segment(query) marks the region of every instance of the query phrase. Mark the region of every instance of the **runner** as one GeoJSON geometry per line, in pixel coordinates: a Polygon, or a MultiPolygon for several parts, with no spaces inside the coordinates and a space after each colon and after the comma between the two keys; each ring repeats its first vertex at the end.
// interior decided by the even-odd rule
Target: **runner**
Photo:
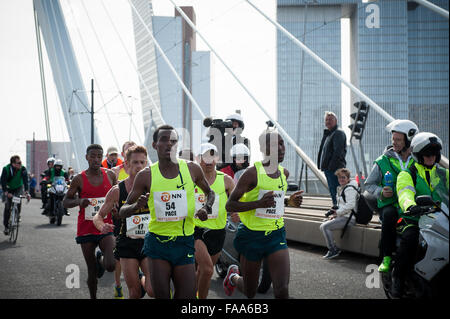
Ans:
{"type": "MultiPolygon", "coordinates": [[[[263,155],[263,162],[257,162],[244,173],[239,180],[226,205],[226,211],[231,212],[240,212],[240,217],[242,222],[239,226],[234,242],[234,246],[241,256],[240,261],[243,276],[239,276],[239,268],[235,265],[230,266],[224,282],[224,290],[230,297],[236,287],[249,298],[253,298],[256,293],[262,259],[267,256],[270,273],[272,279],[275,298],[289,298],[288,288],[290,272],[289,256],[283,218],[285,193],[287,189],[287,179],[290,173],[280,165],[284,158],[285,147],[283,138],[275,131],[265,131],[259,138],[260,148],[263,155]]],[[[289,197],[289,205],[299,207],[302,201],[302,191],[298,191],[289,197]]]]}
{"type": "MultiPolygon", "coordinates": [[[[91,299],[96,299],[97,285],[97,277],[100,278],[103,274],[105,268],[109,272],[114,271],[115,265],[113,253],[113,249],[115,245],[114,238],[111,233],[103,234],[97,229],[93,223],[93,218],[95,214],[101,207],[104,201],[106,195],[112,186],[116,184],[116,176],[112,171],[102,168],[101,164],[103,156],[103,148],[97,144],[91,144],[86,151],[86,157],[89,167],[88,169],[75,176],[65,197],[63,203],[65,208],[80,207],[78,218],[76,243],[80,244],[88,269],[88,278],[87,282],[91,299]],[[100,254],[95,255],[95,250],[98,245],[104,257],[102,263],[100,254]]],[[[111,214],[107,215],[105,223],[112,223],[111,214]]]]}
{"type": "MultiPolygon", "coordinates": [[[[122,274],[120,259],[115,253],[116,262],[114,275],[115,279],[114,295],[115,299],[124,299],[121,284],[121,272],[122,274]]],[[[114,167],[111,169],[116,175],[118,181],[124,180],[129,176],[128,172],[129,168],[125,161],[119,165],[114,167]]],[[[113,213],[114,235],[117,241],[121,227],[121,220],[118,215],[113,213]]],[[[122,158],[126,159],[126,153],[127,149],[137,144],[132,141],[128,141],[123,144],[122,148],[122,152],[121,154],[122,158]]],[[[114,208],[113,212],[116,210],[114,208]]]]}
{"type": "MultiPolygon", "coordinates": [[[[225,239],[225,228],[227,216],[225,205],[228,198],[235,186],[232,178],[226,174],[216,170],[216,164],[219,160],[219,155],[216,146],[209,143],[201,144],[201,149],[198,160],[208,182],[211,188],[215,193],[215,200],[212,209],[212,213],[208,216],[208,220],[202,221],[195,219],[195,230],[194,234],[195,244],[195,259],[197,266],[197,276],[198,298],[203,299],[207,298],[214,267],[220,255],[225,239]]],[[[195,189],[196,207],[197,211],[203,206],[205,198],[203,192],[196,187],[195,189]]]]}
{"type": "Polygon", "coordinates": [[[214,201],[214,193],[210,188],[199,165],[193,162],[186,163],[186,161],[176,158],[178,135],[172,126],[164,125],[157,128],[154,133],[152,146],[157,152],[159,161],[138,173],[126,203],[121,208],[119,213],[123,216],[131,216],[148,203],[151,216],[149,224],[149,231],[145,237],[143,251],[149,262],[151,284],[156,298],[170,298],[170,279],[172,278],[175,289],[174,298],[195,298],[196,288],[196,283],[194,259],[194,214],[202,220],[206,220],[212,208],[214,201]],[[195,214],[194,183],[200,187],[206,195],[206,205],[195,214]]]}
{"type": "MultiPolygon", "coordinates": [[[[149,296],[153,297],[148,270],[148,263],[141,251],[144,241],[144,237],[148,229],[149,212],[148,207],[144,207],[140,212],[131,216],[120,216],[120,232],[116,240],[115,256],[119,260],[129,292],[129,299],[137,299],[143,297],[142,289],[143,285],[149,296]],[[139,266],[144,272],[145,277],[139,278],[139,266]]],[[[118,204],[119,208],[125,203],[129,191],[131,190],[136,174],[147,165],[147,151],[145,147],[136,145],[129,148],[126,153],[125,162],[129,170],[130,176],[117,185],[113,186],[106,196],[105,202],[93,220],[96,227],[103,233],[108,233],[115,230],[116,225],[105,223],[104,219],[108,213],[118,204]]]]}

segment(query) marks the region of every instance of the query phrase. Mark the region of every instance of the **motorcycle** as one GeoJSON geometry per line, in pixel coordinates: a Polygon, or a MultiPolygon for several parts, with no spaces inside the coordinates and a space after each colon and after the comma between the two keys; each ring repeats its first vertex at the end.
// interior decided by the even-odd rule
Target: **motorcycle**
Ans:
{"type": "Polygon", "coordinates": [[[63,206],[63,199],[68,190],[68,186],[66,182],[64,177],[60,176],[55,177],[53,183],[48,185],[47,195],[48,193],[47,209],[50,225],[55,223],[59,226],[61,225],[63,217],[67,210],[63,206]],[[49,209],[53,206],[53,210],[49,209]]]}
{"type": "MultiPolygon", "coordinates": [[[[240,267],[240,255],[234,247],[233,243],[239,224],[240,223],[234,223],[231,219],[231,217],[228,217],[225,229],[226,231],[226,235],[224,245],[220,257],[215,265],[215,269],[217,273],[221,278],[225,278],[229,266],[234,264],[240,267]]],[[[272,281],[270,276],[268,264],[266,257],[261,264],[257,293],[266,293],[269,289],[271,285],[272,281]]]]}
{"type": "MultiPolygon", "coordinates": [[[[449,224],[448,193],[440,197],[444,199],[440,204],[434,202],[430,196],[417,196],[416,203],[424,208],[419,221],[419,242],[414,269],[406,277],[402,299],[430,299],[440,297],[449,296],[449,291],[447,285],[449,278],[449,268],[448,264],[449,252],[449,224]]],[[[382,274],[382,281],[384,290],[387,297],[391,300],[392,275],[395,264],[395,256],[393,262],[390,272],[382,274]]]]}

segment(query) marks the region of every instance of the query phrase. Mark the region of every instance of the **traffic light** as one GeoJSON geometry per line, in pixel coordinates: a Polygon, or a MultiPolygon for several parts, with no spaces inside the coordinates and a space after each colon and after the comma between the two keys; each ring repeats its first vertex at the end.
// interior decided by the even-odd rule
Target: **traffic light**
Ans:
{"type": "Polygon", "coordinates": [[[357,112],[351,113],[350,115],[354,122],[348,126],[351,130],[351,137],[355,138],[356,139],[362,139],[363,133],[365,128],[366,122],[368,116],[369,108],[370,107],[366,102],[362,101],[354,103],[354,106],[358,109],[357,112]]]}

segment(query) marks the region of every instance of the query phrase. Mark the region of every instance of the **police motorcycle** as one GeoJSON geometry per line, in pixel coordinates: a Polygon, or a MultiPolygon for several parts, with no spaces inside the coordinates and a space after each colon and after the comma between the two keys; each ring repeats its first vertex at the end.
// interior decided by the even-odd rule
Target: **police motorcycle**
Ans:
{"type": "MultiPolygon", "coordinates": [[[[226,235],[224,245],[220,256],[215,266],[215,271],[221,278],[225,278],[229,266],[233,264],[240,267],[240,254],[236,250],[233,243],[239,226],[240,222],[236,223],[232,221],[230,216],[228,216],[226,226],[225,225],[226,235]]],[[[264,258],[260,269],[258,286],[257,291],[259,293],[265,294],[269,289],[272,283],[267,258],[264,258]]],[[[298,190],[298,185],[289,183],[288,186],[287,192],[294,192],[298,190]]]]}
{"type": "MultiPolygon", "coordinates": [[[[449,297],[449,289],[447,285],[449,278],[449,267],[448,263],[449,253],[449,223],[448,192],[440,197],[444,199],[441,203],[434,202],[430,196],[417,196],[416,203],[423,208],[419,222],[420,235],[419,236],[419,242],[414,269],[406,276],[405,283],[405,288],[403,294],[402,299],[422,299],[441,298],[445,296],[449,297]]],[[[395,266],[395,257],[390,272],[382,274],[382,282],[385,293],[388,298],[392,298],[391,292],[392,282],[392,273],[395,266]]]]}
{"type": "Polygon", "coordinates": [[[64,197],[68,190],[68,186],[64,177],[63,176],[55,177],[53,183],[47,185],[48,189],[47,192],[48,198],[46,210],[49,218],[50,224],[55,224],[55,221],[58,226],[61,225],[63,217],[67,210],[63,206],[63,201],[64,197]],[[49,209],[53,206],[53,210],[49,209]],[[53,201],[53,203],[50,202],[53,201]]]}

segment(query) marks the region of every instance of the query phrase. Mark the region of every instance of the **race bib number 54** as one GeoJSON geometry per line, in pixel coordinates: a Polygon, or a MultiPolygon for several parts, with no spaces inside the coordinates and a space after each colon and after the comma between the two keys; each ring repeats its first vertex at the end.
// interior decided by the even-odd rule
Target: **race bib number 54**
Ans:
{"type": "Polygon", "coordinates": [[[178,221],[183,219],[187,217],[188,212],[187,197],[185,190],[181,190],[177,191],[153,192],[154,198],[155,213],[157,221],[161,222],[178,221]]]}

